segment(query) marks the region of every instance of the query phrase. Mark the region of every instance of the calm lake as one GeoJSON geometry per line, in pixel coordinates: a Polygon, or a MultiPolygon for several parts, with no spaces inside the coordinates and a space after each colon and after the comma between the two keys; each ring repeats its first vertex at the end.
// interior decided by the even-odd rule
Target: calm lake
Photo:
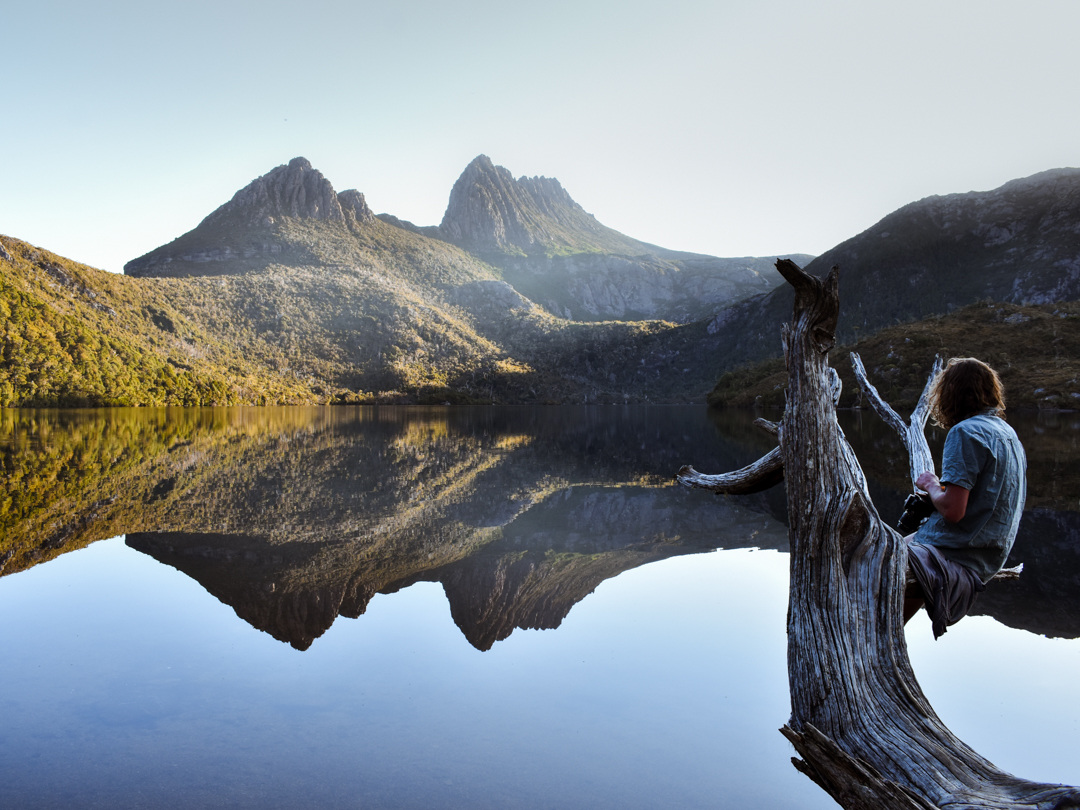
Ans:
{"type": "MultiPolygon", "coordinates": [[[[828,808],[834,802],[789,764],[793,751],[777,730],[788,719],[785,637],[788,554],[783,488],[744,498],[723,498],[675,486],[671,476],[684,463],[715,473],[746,465],[775,446],[744,411],[709,413],[704,407],[560,407],[541,408],[277,408],[0,411],[0,808],[828,808]]],[[[1080,689],[1080,414],[1009,414],[1029,455],[1029,500],[1011,564],[1026,564],[1019,582],[991,584],[972,614],[935,643],[924,612],[907,626],[913,668],[932,705],[958,736],[1003,769],[1030,779],[1080,784],[1080,689]]],[[[905,455],[899,441],[870,412],[841,412],[840,421],[861,460],[880,514],[894,524],[908,487],[905,455]]],[[[938,458],[943,432],[930,438],[938,458]]]]}

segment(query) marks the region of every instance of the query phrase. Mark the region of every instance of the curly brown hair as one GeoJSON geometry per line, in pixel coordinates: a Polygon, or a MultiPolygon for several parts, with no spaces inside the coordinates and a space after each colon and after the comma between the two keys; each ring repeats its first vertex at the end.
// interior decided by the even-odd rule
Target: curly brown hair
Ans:
{"type": "Polygon", "coordinates": [[[975,358],[951,358],[945,369],[936,376],[929,394],[930,413],[935,423],[944,428],[950,428],[965,419],[988,410],[994,410],[999,417],[1003,417],[1005,412],[1004,388],[996,372],[989,365],[975,358]]]}

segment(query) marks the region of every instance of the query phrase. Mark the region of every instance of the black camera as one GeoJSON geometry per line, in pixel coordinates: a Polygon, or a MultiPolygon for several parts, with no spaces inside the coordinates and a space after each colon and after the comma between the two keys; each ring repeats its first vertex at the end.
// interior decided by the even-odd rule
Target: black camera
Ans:
{"type": "Polygon", "coordinates": [[[909,494],[904,503],[904,511],[897,524],[897,528],[905,535],[914,533],[922,523],[934,513],[935,509],[928,494],[909,494]]]}

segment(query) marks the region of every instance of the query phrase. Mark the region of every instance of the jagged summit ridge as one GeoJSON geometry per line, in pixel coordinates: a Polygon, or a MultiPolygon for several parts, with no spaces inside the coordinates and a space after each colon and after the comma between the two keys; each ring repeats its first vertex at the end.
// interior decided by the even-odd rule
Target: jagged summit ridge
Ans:
{"type": "Polygon", "coordinates": [[[274,218],[284,216],[335,221],[344,221],[344,215],[333,186],[306,158],[297,157],[285,165],[279,166],[237,191],[231,200],[207,216],[200,225],[211,225],[238,215],[254,224],[272,224],[274,218]]]}
{"type": "Polygon", "coordinates": [[[180,276],[230,273],[230,263],[281,257],[289,246],[277,231],[283,220],[312,220],[336,223],[351,229],[360,224],[372,223],[376,219],[361,192],[351,189],[337,193],[329,180],[304,157],[297,157],[257,178],[234,194],[231,200],[210,213],[198,226],[177,239],[127,263],[124,268],[125,274],[136,276],[180,276]]]}
{"type": "Polygon", "coordinates": [[[254,225],[270,225],[279,217],[305,218],[329,221],[344,222],[351,217],[357,221],[371,221],[374,217],[362,194],[354,189],[337,194],[329,180],[304,157],[296,157],[287,164],[279,166],[239,190],[228,203],[218,208],[204,219],[202,225],[212,225],[238,218],[254,225]]]}
{"type": "Polygon", "coordinates": [[[603,226],[576,202],[555,178],[522,176],[516,180],[506,168],[494,164],[488,156],[481,154],[468,165],[454,185],[439,231],[449,240],[474,249],[500,251],[516,248],[529,253],[539,246],[553,246],[573,249],[595,247],[594,243],[622,242],[621,248],[636,242],[603,226]]]}

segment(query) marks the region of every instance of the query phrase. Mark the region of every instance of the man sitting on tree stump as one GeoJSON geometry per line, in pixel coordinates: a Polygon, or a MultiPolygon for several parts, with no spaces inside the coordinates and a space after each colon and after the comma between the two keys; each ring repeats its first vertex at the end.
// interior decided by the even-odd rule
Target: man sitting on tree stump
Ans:
{"type": "Polygon", "coordinates": [[[915,485],[928,494],[934,511],[915,533],[907,536],[910,570],[916,580],[905,593],[904,614],[905,623],[925,604],[930,615],[935,639],[966,615],[986,583],[1003,568],[1015,539],[1026,496],[1026,456],[1014,430],[1003,419],[1005,408],[1003,390],[999,377],[991,367],[975,358],[953,358],[935,379],[928,398],[934,423],[948,429],[943,455],[941,479],[929,471],[921,473],[915,485]]]}

